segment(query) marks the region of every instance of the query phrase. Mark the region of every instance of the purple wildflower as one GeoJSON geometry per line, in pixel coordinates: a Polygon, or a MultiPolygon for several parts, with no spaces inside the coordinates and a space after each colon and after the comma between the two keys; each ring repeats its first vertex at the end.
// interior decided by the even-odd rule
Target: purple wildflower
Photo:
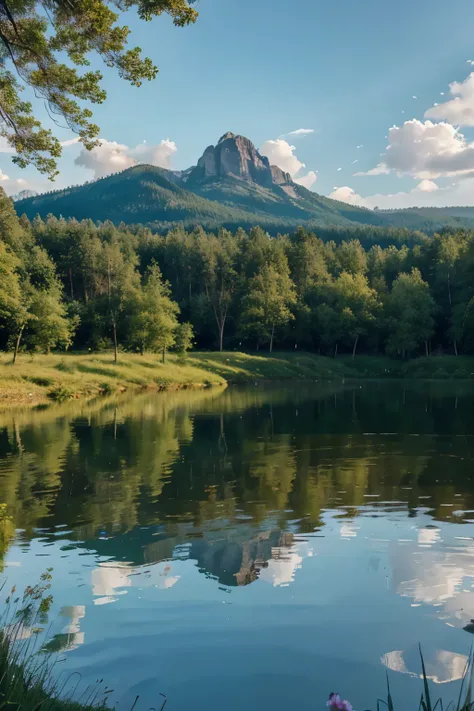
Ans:
{"type": "Polygon", "coordinates": [[[332,711],[354,711],[350,702],[346,700],[342,700],[339,694],[335,693],[331,693],[327,702],[327,707],[332,711]]]}

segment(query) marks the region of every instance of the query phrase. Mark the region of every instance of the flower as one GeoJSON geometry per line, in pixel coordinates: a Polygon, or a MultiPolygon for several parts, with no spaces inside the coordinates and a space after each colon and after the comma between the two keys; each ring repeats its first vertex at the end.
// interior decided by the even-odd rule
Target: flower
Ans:
{"type": "Polygon", "coordinates": [[[327,707],[333,711],[353,711],[352,704],[346,700],[342,700],[339,694],[335,693],[331,693],[327,702],[327,707]]]}

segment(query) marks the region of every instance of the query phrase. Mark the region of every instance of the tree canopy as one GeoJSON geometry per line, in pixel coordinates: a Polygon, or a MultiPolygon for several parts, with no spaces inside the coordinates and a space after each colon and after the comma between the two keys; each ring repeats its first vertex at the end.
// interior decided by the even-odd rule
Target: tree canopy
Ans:
{"type": "Polygon", "coordinates": [[[23,168],[30,163],[53,179],[57,173],[57,159],[61,154],[61,144],[50,129],[43,126],[36,116],[33,104],[22,96],[25,86],[37,100],[43,101],[52,120],[64,124],[78,135],[80,141],[89,149],[95,145],[100,128],[92,122],[93,115],[89,105],[103,103],[107,96],[102,84],[101,71],[88,69],[94,56],[103,60],[105,66],[116,69],[121,78],[138,87],[145,80],[154,80],[158,70],[149,58],[143,57],[139,47],[128,48],[129,27],[118,22],[121,14],[134,10],[142,20],[148,21],[157,16],[168,13],[176,26],[184,26],[196,21],[197,13],[191,6],[193,0],[64,0],[0,0],[0,134],[16,152],[12,160],[23,168]]]}
{"type": "Polygon", "coordinates": [[[294,233],[272,237],[259,226],[246,230],[207,232],[201,226],[191,230],[178,226],[161,236],[142,226],[131,227],[104,222],[98,225],[89,220],[47,218],[17,219],[12,202],[0,194],[0,348],[48,351],[53,348],[114,349],[117,359],[121,350],[166,354],[169,349],[184,354],[193,344],[202,349],[251,350],[263,348],[304,349],[325,355],[352,354],[386,354],[399,359],[437,352],[474,354],[474,232],[448,229],[414,246],[374,245],[351,239],[323,241],[317,234],[300,228],[294,233]]]}

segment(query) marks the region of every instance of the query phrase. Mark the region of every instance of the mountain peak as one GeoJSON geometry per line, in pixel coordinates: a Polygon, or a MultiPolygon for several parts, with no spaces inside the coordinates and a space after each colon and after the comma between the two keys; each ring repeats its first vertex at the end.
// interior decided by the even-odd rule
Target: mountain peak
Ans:
{"type": "Polygon", "coordinates": [[[228,131],[219,139],[218,144],[219,144],[229,139],[233,139],[237,136],[233,133],[229,131],[228,131]]]}
{"type": "Polygon", "coordinates": [[[197,182],[210,178],[218,178],[227,176],[236,177],[251,183],[255,183],[266,188],[291,183],[291,177],[275,166],[271,166],[267,157],[260,154],[253,143],[247,138],[229,131],[220,138],[216,146],[208,146],[190,175],[190,180],[197,182]]]}

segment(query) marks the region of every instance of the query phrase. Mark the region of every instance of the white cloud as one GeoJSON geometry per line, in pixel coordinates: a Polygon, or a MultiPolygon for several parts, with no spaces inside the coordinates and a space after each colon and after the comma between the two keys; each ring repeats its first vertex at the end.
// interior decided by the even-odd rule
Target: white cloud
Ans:
{"type": "Polygon", "coordinates": [[[372,176],[388,174],[390,173],[390,169],[383,163],[379,163],[376,167],[365,172],[358,172],[353,175],[357,176],[372,176]]]}
{"type": "Polygon", "coordinates": [[[60,143],[62,147],[69,147],[77,144],[81,141],[77,135],[76,137],[62,141],[60,143]]]}
{"type": "Polygon", "coordinates": [[[437,184],[431,180],[425,179],[426,180],[422,180],[414,190],[414,191],[425,192],[433,192],[438,190],[439,188],[437,184]]]}
{"type": "Polygon", "coordinates": [[[351,188],[347,186],[342,187],[335,187],[331,193],[329,194],[329,198],[350,204],[363,206],[364,199],[351,188]]]}
{"type": "Polygon", "coordinates": [[[474,126],[474,72],[471,72],[467,78],[462,82],[454,82],[449,85],[450,93],[454,98],[431,108],[425,112],[425,118],[434,119],[444,119],[453,124],[459,126],[474,126]]]}
{"type": "Polygon", "coordinates": [[[168,138],[163,140],[158,144],[154,145],[145,142],[137,146],[130,151],[130,155],[136,159],[139,163],[145,163],[169,169],[171,166],[171,158],[177,151],[176,143],[172,141],[168,138]]]}
{"type": "Polygon", "coordinates": [[[100,139],[100,144],[96,146],[89,151],[84,147],[74,161],[76,165],[92,170],[94,173],[94,178],[100,178],[115,172],[121,171],[136,164],[136,160],[129,155],[129,149],[126,145],[104,139],[100,139]]]}
{"type": "Polygon", "coordinates": [[[474,170],[474,143],[468,143],[463,135],[452,125],[446,122],[434,123],[428,120],[423,122],[413,118],[400,126],[394,126],[389,130],[387,147],[382,160],[376,167],[364,173],[360,173],[356,175],[378,175],[392,171],[402,174],[407,174],[420,179],[429,179],[445,176],[468,174],[474,170]]]}
{"type": "Polygon", "coordinates": [[[293,178],[294,182],[308,189],[310,189],[317,179],[317,175],[315,171],[309,171],[307,174],[299,178],[293,178]]]}
{"type": "Polygon", "coordinates": [[[275,140],[269,140],[265,142],[258,152],[269,158],[270,164],[278,166],[284,171],[290,174],[292,177],[297,175],[301,170],[305,168],[305,164],[300,161],[295,154],[296,147],[292,145],[280,138],[275,140]]]}
{"type": "MultiPolygon", "coordinates": [[[[438,204],[438,199],[432,194],[438,192],[446,193],[445,189],[441,191],[437,184],[430,180],[424,179],[410,191],[406,192],[400,192],[393,194],[377,194],[363,197],[348,186],[334,188],[329,197],[332,199],[366,208],[373,209],[377,207],[381,209],[395,209],[412,207],[435,206],[438,204]]],[[[446,205],[444,201],[447,197],[443,196],[439,201],[439,205],[446,205]]],[[[454,204],[462,204],[454,202],[454,204]]]]}
{"type": "Polygon", "coordinates": [[[313,129],[309,129],[301,128],[296,130],[295,130],[283,135],[284,136],[295,136],[295,137],[308,135],[313,133],[316,131],[313,129]]]}
{"type": "Polygon", "coordinates": [[[443,207],[474,206],[474,177],[468,177],[443,188],[430,180],[424,179],[410,191],[387,194],[374,194],[363,197],[348,186],[334,188],[329,197],[333,199],[371,209],[377,207],[381,209],[397,209],[415,207],[443,207]]]}
{"type": "Polygon", "coordinates": [[[172,156],[177,150],[176,144],[168,139],[162,140],[160,144],[150,144],[144,143],[131,148],[126,145],[100,138],[100,143],[89,151],[83,148],[75,160],[75,164],[93,171],[95,178],[103,177],[126,169],[139,163],[148,163],[160,167],[169,168],[172,156]]]}
{"type": "Polygon", "coordinates": [[[277,140],[267,140],[259,150],[260,153],[268,158],[271,165],[275,165],[291,175],[292,179],[299,184],[308,188],[313,185],[317,178],[316,172],[312,171],[302,175],[305,168],[305,164],[299,160],[295,154],[296,147],[279,137],[277,140]]]}

